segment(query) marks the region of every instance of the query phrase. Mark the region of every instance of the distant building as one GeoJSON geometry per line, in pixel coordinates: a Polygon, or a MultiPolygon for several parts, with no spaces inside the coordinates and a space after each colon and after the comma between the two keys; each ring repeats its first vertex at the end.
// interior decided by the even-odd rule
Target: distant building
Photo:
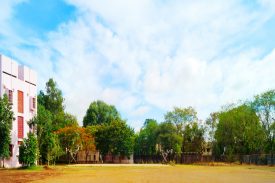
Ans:
{"type": "MultiPolygon", "coordinates": [[[[25,66],[20,65],[9,58],[0,54],[0,95],[2,96],[6,93],[11,104],[14,115],[14,120],[12,124],[11,138],[10,151],[10,158],[4,160],[5,167],[19,167],[20,165],[18,160],[19,154],[19,147],[23,140],[23,138],[27,138],[27,133],[33,131],[33,126],[28,125],[28,121],[33,118],[36,114],[37,110],[37,73],[25,66]]],[[[2,167],[2,160],[0,164],[2,167]]]]}
{"type": "Polygon", "coordinates": [[[100,156],[99,151],[89,151],[89,152],[86,158],[86,152],[82,150],[80,150],[77,154],[77,163],[100,163],[100,156]]]}
{"type": "Polygon", "coordinates": [[[203,150],[202,155],[205,156],[212,156],[212,143],[209,142],[205,142],[203,145],[203,150]]]}

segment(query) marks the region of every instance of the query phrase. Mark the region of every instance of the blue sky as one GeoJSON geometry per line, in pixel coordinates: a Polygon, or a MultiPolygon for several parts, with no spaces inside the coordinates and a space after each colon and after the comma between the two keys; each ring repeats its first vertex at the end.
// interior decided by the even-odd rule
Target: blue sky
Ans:
{"type": "Polygon", "coordinates": [[[212,112],[220,109],[223,105],[241,100],[248,99],[261,92],[275,88],[275,35],[275,0],[240,0],[222,1],[217,0],[201,1],[181,1],[133,0],[129,1],[119,0],[110,1],[104,0],[11,0],[1,2],[0,11],[0,52],[23,64],[30,66],[38,72],[39,80],[39,89],[43,89],[47,80],[51,77],[55,79],[64,94],[67,111],[77,116],[80,123],[90,102],[99,99],[116,106],[128,123],[136,129],[140,128],[146,118],[154,118],[161,122],[164,114],[175,106],[182,107],[194,106],[197,111],[199,118],[203,120],[212,112]]]}

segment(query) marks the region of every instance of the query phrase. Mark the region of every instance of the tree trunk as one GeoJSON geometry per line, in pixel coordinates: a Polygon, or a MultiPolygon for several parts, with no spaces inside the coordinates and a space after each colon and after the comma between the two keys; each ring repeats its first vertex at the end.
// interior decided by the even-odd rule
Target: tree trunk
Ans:
{"type": "Polygon", "coordinates": [[[87,152],[86,150],[86,155],[85,159],[86,161],[86,165],[88,163],[88,159],[89,151],[87,152]]]}

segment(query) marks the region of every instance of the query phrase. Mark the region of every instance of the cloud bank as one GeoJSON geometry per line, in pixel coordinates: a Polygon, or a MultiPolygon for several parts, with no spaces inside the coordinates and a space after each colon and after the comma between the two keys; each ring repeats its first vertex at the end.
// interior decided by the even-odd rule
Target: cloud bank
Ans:
{"type": "MultiPolygon", "coordinates": [[[[58,83],[64,94],[67,110],[76,115],[81,123],[87,108],[93,100],[100,99],[116,106],[130,125],[138,129],[146,118],[154,118],[161,121],[164,113],[176,106],[182,107],[193,106],[197,109],[200,118],[205,119],[210,113],[219,109],[221,105],[243,99],[249,98],[256,94],[275,87],[275,75],[273,74],[275,66],[275,45],[270,39],[275,39],[269,36],[268,30],[274,21],[275,4],[271,1],[263,0],[254,2],[250,4],[233,1],[164,1],[148,0],[130,1],[118,0],[114,1],[78,0],[70,0],[66,1],[77,8],[77,14],[74,19],[61,23],[58,28],[47,33],[45,38],[31,37],[21,37],[9,21],[12,17],[12,9],[1,14],[0,24],[8,28],[0,32],[1,45],[6,47],[15,58],[37,70],[41,90],[49,77],[53,77],[58,83]]],[[[11,4],[7,7],[15,6],[11,4]]]]}

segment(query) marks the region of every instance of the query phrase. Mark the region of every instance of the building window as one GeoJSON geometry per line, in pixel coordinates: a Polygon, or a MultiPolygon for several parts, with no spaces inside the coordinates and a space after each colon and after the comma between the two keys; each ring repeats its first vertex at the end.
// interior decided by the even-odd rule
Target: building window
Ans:
{"type": "Polygon", "coordinates": [[[14,145],[12,144],[10,144],[9,147],[9,154],[11,158],[13,155],[13,149],[14,145]]]}
{"type": "Polygon", "coordinates": [[[20,113],[24,113],[24,93],[23,92],[18,90],[18,112],[20,113]]]}
{"type": "Polygon", "coordinates": [[[24,118],[20,116],[18,116],[18,138],[23,138],[24,134],[24,118]]]}
{"type": "Polygon", "coordinates": [[[12,104],[13,104],[13,91],[12,90],[8,90],[8,95],[9,103],[12,104]]]}
{"type": "Polygon", "coordinates": [[[30,110],[33,111],[36,109],[36,98],[34,97],[30,97],[30,110]]]}
{"type": "Polygon", "coordinates": [[[6,89],[5,93],[6,93],[10,104],[13,104],[13,91],[8,89],[6,89]]]}

